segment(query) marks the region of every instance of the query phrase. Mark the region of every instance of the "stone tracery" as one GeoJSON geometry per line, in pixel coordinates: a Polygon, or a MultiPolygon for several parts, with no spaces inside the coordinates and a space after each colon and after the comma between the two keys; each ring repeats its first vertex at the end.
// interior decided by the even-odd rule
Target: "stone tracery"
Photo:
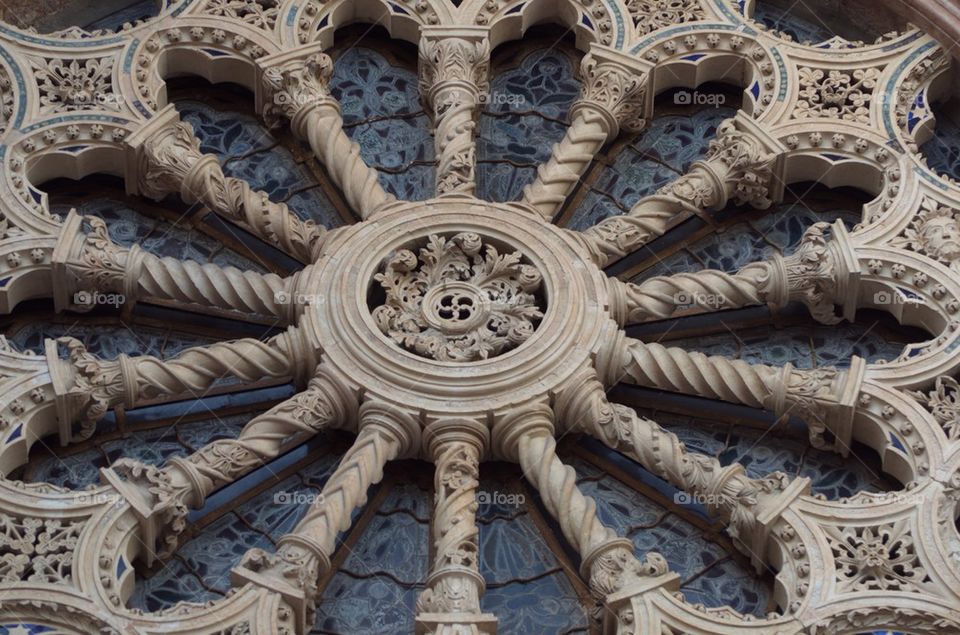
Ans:
{"type": "MultiPolygon", "coordinates": [[[[38,113],[7,127],[7,142],[30,156],[75,145],[88,131],[45,116],[67,111],[89,127],[90,143],[123,154],[121,169],[131,190],[155,197],[178,192],[188,202],[196,201],[309,265],[290,278],[157,257],[112,243],[103,224],[74,214],[60,223],[18,196],[2,197],[6,231],[0,249],[11,270],[24,269],[23,241],[30,239],[31,274],[45,275],[41,291],[68,309],[80,292],[121,292],[128,300],[154,300],[271,317],[296,325],[268,342],[239,340],[185,351],[179,359],[96,359],[74,339],[33,361],[7,350],[10,415],[25,419],[31,440],[58,429],[65,444],[93,433],[93,424],[115,404],[134,405],[143,396],[197,396],[228,372],[248,382],[265,377],[290,377],[304,390],[248,424],[237,439],[217,441],[159,469],[122,460],[105,471],[104,524],[146,545],[145,560],[166,556],[194,507],[297,439],[331,426],[354,432],[357,440],[298,524],[273,552],[249,551],[234,571],[235,593],[212,607],[183,607],[174,617],[136,615],[96,594],[115,579],[105,574],[83,588],[85,601],[137,632],[177,632],[188,621],[196,630],[306,633],[317,601],[317,579],[328,571],[338,537],[390,460],[418,455],[436,463],[437,497],[432,538],[437,548],[430,581],[418,604],[418,627],[427,632],[493,633],[497,617],[480,612],[484,583],[476,570],[475,481],[487,456],[518,462],[581,560],[581,574],[600,603],[611,632],[850,632],[863,626],[960,633],[957,597],[928,583],[939,540],[906,517],[927,512],[930,497],[915,497],[882,518],[884,502],[827,513],[803,481],[780,474],[749,480],[738,464],[727,466],[688,450],[655,422],[607,401],[603,391],[621,381],[774,411],[804,420],[814,445],[846,453],[854,439],[870,439],[892,455],[891,434],[921,434],[899,462],[915,489],[956,484],[954,347],[960,285],[944,272],[958,261],[956,208],[916,175],[923,169],[895,135],[902,134],[899,112],[880,110],[878,69],[933,42],[920,36],[849,71],[820,69],[843,46],[784,60],[773,34],[750,34],[798,73],[798,82],[751,116],[744,112],[720,126],[707,158],[627,214],[575,233],[550,225],[601,147],[650,118],[662,51],[667,59],[677,51],[657,33],[672,24],[737,19],[717,8],[726,2],[627,3],[636,12],[660,11],[633,33],[614,32],[605,7],[581,69],[585,82],[570,128],[517,204],[488,204],[475,198],[474,110],[485,89],[491,36],[499,14],[486,5],[469,28],[458,21],[468,13],[424,1],[414,8],[443,27],[420,33],[423,97],[434,113],[439,157],[438,194],[425,203],[396,202],[346,134],[328,82],[334,62],[301,30],[296,45],[279,35],[280,15],[311,26],[319,9],[261,0],[200,2],[131,30],[129,36],[165,33],[149,51],[209,34],[194,21],[216,16],[247,35],[231,35],[234,50],[259,47],[249,67],[261,114],[274,123],[288,119],[294,134],[308,142],[363,223],[329,234],[239,181],[201,152],[190,128],[139,99],[163,93],[146,74],[136,75],[147,90],[128,95],[135,82],[126,75],[112,82],[122,49],[81,58],[53,59],[36,72],[38,113]],[[705,498],[757,567],[777,565],[785,627],[777,619],[748,621],[733,611],[702,611],[672,596],[678,580],[658,553],[636,554],[599,517],[555,449],[558,431],[577,430],[598,436],[674,486],[705,498]],[[781,197],[784,181],[794,179],[788,158],[825,152],[859,156],[881,142],[872,132],[846,127],[884,119],[899,199],[882,222],[873,218],[849,234],[840,225],[811,227],[796,254],[752,264],[736,274],[712,271],[650,279],[642,286],[608,279],[601,270],[670,230],[682,218],[707,215],[732,203],[764,209],[781,197]],[[940,329],[931,347],[890,366],[799,370],[707,356],[627,338],[618,327],[668,316],[695,304],[701,311],[799,300],[824,324],[852,318],[857,308],[884,308],[872,290],[914,284],[911,294],[929,293],[923,318],[906,317],[940,329]],[[870,613],[859,604],[881,589],[891,609],[870,613]],[[930,418],[908,407],[918,397],[932,409],[930,418]],[[371,307],[366,293],[380,285],[384,298],[371,307]],[[117,116],[108,136],[102,110],[117,116]],[[839,609],[833,592],[852,594],[839,609]]],[[[92,525],[26,518],[4,508],[3,581],[54,582],[82,591],[74,579],[81,568],[100,567],[100,558],[73,557],[73,550],[92,525]]],[[[729,40],[729,48],[755,60],[766,59],[762,46],[729,40]]],[[[21,193],[30,173],[11,163],[21,193]]],[[[94,547],[108,552],[122,547],[113,537],[94,547]]],[[[0,614],[27,615],[14,601],[0,614]]],[[[19,54],[18,72],[31,68],[28,54],[19,54]]],[[[722,39],[711,32],[702,40],[709,49],[722,39]]]]}

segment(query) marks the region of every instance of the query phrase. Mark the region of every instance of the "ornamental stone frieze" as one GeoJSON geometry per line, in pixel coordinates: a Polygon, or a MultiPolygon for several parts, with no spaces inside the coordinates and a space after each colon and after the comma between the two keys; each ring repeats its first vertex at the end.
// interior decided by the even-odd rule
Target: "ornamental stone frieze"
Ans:
{"type": "Polygon", "coordinates": [[[51,297],[58,312],[86,312],[91,295],[114,294],[128,312],[135,301],[287,329],[266,339],[248,338],[187,348],[175,356],[96,356],[78,339],[47,340],[44,355],[27,355],[0,340],[0,625],[24,622],[60,632],[244,634],[310,632],[341,553],[338,540],[393,460],[431,462],[435,495],[429,530],[429,567],[413,606],[417,633],[491,635],[504,628],[503,615],[485,611],[477,489],[489,461],[514,462],[558,529],[584,593],[598,604],[590,628],[624,634],[856,633],[871,630],[960,634],[956,516],[960,476],[958,390],[960,195],[955,184],[932,173],[916,150],[935,123],[927,106],[950,62],[934,40],[912,29],[871,44],[834,39],[817,48],[756,26],[751,6],[725,0],[531,3],[405,0],[389,3],[200,0],[169,3],[156,18],[113,33],[73,30],[47,35],[5,29],[0,64],[0,311],[11,314],[22,301],[51,297]],[[214,601],[182,603],[154,612],[126,608],[142,566],[161,566],[189,534],[190,514],[263,465],[331,429],[355,438],[294,527],[268,547],[250,549],[232,563],[232,589],[214,601]],[[566,434],[590,435],[663,487],[704,501],[703,510],[730,537],[732,553],[774,582],[772,612],[764,617],[690,603],[664,554],[643,551],[606,521],[557,442],[566,434]],[[490,52],[545,20],[571,28],[581,55],[579,96],[567,115],[569,127],[516,202],[477,199],[477,116],[489,89],[490,52]],[[433,123],[436,197],[400,202],[348,132],[332,89],[335,31],[357,19],[371,20],[418,47],[420,98],[433,123]],[[256,93],[256,111],[269,125],[286,126],[309,147],[359,222],[330,232],[226,173],[168,101],[166,78],[184,74],[239,83],[256,93]],[[874,308],[931,333],[885,365],[851,355],[836,367],[753,363],[626,336],[627,326],[749,306],[781,307],[801,302],[818,323],[832,325],[874,308]],[[9,479],[46,436],[66,445],[93,440],[106,413],[261,386],[292,383],[296,393],[250,419],[233,438],[220,438],[158,465],[122,457],[101,470],[102,483],[81,491],[9,479]],[[582,232],[557,226],[604,147],[647,126],[657,97],[671,89],[694,90],[716,80],[743,90],[742,109],[718,126],[705,155],[667,186],[582,232]],[[165,257],[112,240],[109,223],[92,216],[51,214],[44,183],[98,173],[124,177],[129,195],[161,199],[174,193],[307,266],[288,277],[165,257]],[[794,248],[738,269],[677,272],[626,284],[602,271],[695,216],[713,233],[735,207],[759,215],[783,199],[787,185],[813,180],[874,194],[859,223],[811,223],[794,248]],[[665,401],[640,388],[771,412],[780,426],[806,424],[810,447],[848,455],[857,442],[875,449],[882,469],[905,485],[897,491],[824,500],[806,477],[719,459],[689,445],[660,417],[665,401]],[[644,412],[614,401],[616,386],[640,395],[644,412]]]}

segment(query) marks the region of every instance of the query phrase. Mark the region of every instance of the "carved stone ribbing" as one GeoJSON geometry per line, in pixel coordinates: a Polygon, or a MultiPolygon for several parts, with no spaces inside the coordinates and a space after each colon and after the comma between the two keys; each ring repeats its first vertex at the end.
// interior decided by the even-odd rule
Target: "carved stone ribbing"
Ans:
{"type": "Polygon", "coordinates": [[[290,278],[284,279],[275,274],[241,270],[231,266],[223,267],[209,263],[203,264],[192,261],[183,261],[170,257],[161,258],[144,253],[137,279],[140,297],[238,311],[252,315],[272,316],[286,321],[290,306],[278,303],[277,299],[287,291],[290,278]]]}
{"type": "MultiPolygon", "coordinates": [[[[435,499],[432,523],[432,536],[435,556],[426,588],[417,600],[417,614],[480,615],[480,598],[484,590],[484,580],[479,572],[478,551],[479,530],[476,523],[477,500],[476,495],[479,484],[479,463],[488,435],[486,427],[478,421],[441,420],[430,425],[426,434],[429,439],[428,451],[435,465],[435,499]]],[[[454,621],[448,616],[444,623],[450,625],[454,621]]]]}
{"type": "Polygon", "coordinates": [[[313,363],[313,355],[291,339],[292,333],[284,333],[265,342],[250,338],[190,348],[169,361],[151,356],[130,357],[123,355],[114,360],[103,360],[88,352],[81,341],[66,336],[58,341],[67,348],[69,358],[62,360],[55,356],[47,362],[57,368],[55,385],[58,399],[67,400],[70,404],[67,412],[81,424],[81,436],[86,437],[93,432],[97,420],[111,408],[120,405],[131,407],[142,401],[175,396],[198,397],[220,379],[232,377],[248,382],[269,378],[295,377],[303,374],[303,367],[313,363]]]}
{"type": "Polygon", "coordinates": [[[356,397],[326,369],[321,369],[305,390],[253,419],[245,426],[237,438],[216,440],[185,458],[174,458],[161,471],[131,459],[120,459],[111,466],[113,471],[123,476],[128,483],[142,489],[145,497],[152,502],[151,519],[153,533],[163,536],[163,544],[158,555],[163,558],[171,554],[186,523],[186,515],[189,508],[200,508],[211,492],[232,482],[278,456],[285,446],[298,434],[314,434],[325,428],[349,426],[355,419],[356,397]]]}
{"type": "Polygon", "coordinates": [[[733,275],[714,270],[709,270],[650,278],[639,285],[609,278],[614,315],[621,326],[669,317],[680,307],[695,307],[706,310],[718,310],[733,309],[762,303],[761,288],[769,277],[769,266],[763,263],[750,266],[733,275]]]}
{"type": "Polygon", "coordinates": [[[694,163],[689,172],[663,188],[654,196],[643,199],[636,204],[627,215],[607,218],[584,232],[584,238],[596,262],[602,267],[632,252],[663,233],[668,226],[670,218],[682,211],[698,212],[702,210],[722,209],[731,199],[738,205],[750,205],[764,210],[772,204],[777,182],[776,168],[778,155],[750,129],[735,118],[724,121],[717,129],[717,136],[711,142],[705,159],[694,163]]]}
{"type": "Polygon", "coordinates": [[[780,369],[717,356],[710,356],[677,348],[668,348],[655,343],[646,344],[635,340],[629,340],[623,373],[631,383],[676,392],[762,408],[771,403],[780,373],[780,369]]]}
{"type": "Polygon", "coordinates": [[[550,160],[539,166],[537,179],[524,189],[523,201],[537,209],[544,217],[550,219],[565,200],[604,144],[618,135],[621,127],[636,132],[645,126],[644,114],[646,105],[647,77],[646,71],[638,67],[636,60],[594,45],[581,63],[581,75],[584,83],[578,100],[571,109],[571,124],[563,140],[554,146],[550,160]]]}
{"type": "Polygon", "coordinates": [[[556,442],[553,436],[552,413],[548,407],[541,406],[505,416],[494,428],[494,442],[502,457],[519,462],[526,478],[537,491],[546,509],[557,521],[566,540],[582,556],[581,575],[588,579],[591,591],[602,601],[608,595],[623,589],[641,577],[664,574],[667,570],[666,562],[659,553],[649,553],[645,564],[634,556],[632,542],[619,537],[598,519],[595,502],[581,492],[576,483],[576,473],[572,467],[565,465],[556,453],[556,442]]]}
{"type": "Polygon", "coordinates": [[[334,63],[325,53],[316,53],[302,60],[268,68],[263,75],[263,89],[272,96],[272,104],[266,108],[264,114],[269,118],[285,117],[290,119],[293,132],[299,137],[306,139],[336,184],[343,192],[347,202],[362,218],[366,218],[379,208],[396,199],[384,191],[379,182],[377,172],[366,164],[360,155],[360,147],[345,134],[339,105],[330,94],[329,83],[334,63]]]}
{"type": "Polygon", "coordinates": [[[770,261],[749,264],[735,274],[709,270],[651,278],[638,285],[610,278],[612,312],[622,326],[671,316],[679,307],[690,306],[705,310],[723,310],[768,303],[781,308],[791,301],[799,301],[807,305],[814,318],[825,324],[835,324],[843,319],[835,314],[834,302],[846,299],[854,282],[849,262],[856,263],[856,257],[848,249],[844,230],[840,224],[833,225],[833,240],[827,240],[826,233],[830,225],[826,223],[817,223],[807,229],[797,250],[787,258],[776,254],[770,261]]]}
{"type": "Polygon", "coordinates": [[[283,203],[272,203],[265,192],[255,192],[244,180],[227,177],[215,156],[201,154],[199,141],[189,124],[173,120],[140,143],[139,189],[145,195],[159,199],[172,192],[179,192],[184,201],[191,204],[199,201],[221,216],[239,224],[299,260],[309,263],[316,260],[324,243],[326,230],[313,222],[301,220],[283,203]]]}
{"type": "Polygon", "coordinates": [[[276,554],[271,554],[259,549],[251,549],[245,556],[241,567],[264,577],[276,579],[302,592],[306,597],[308,613],[312,613],[316,598],[318,577],[329,569],[338,534],[350,527],[352,510],[365,504],[368,488],[382,479],[385,465],[390,461],[406,453],[418,442],[419,430],[416,423],[406,415],[398,413],[392,407],[368,401],[362,406],[360,414],[360,431],[354,443],[341,460],[337,468],[325,484],[320,494],[294,529],[279,540],[276,554]]]}
{"type": "Polygon", "coordinates": [[[438,194],[455,192],[473,194],[476,183],[475,171],[476,155],[474,136],[476,125],[476,109],[480,95],[488,91],[487,78],[489,63],[489,45],[485,38],[478,41],[452,36],[436,39],[424,36],[420,46],[420,92],[433,110],[435,125],[435,144],[438,163],[436,178],[438,194]]]}
{"type": "Polygon", "coordinates": [[[291,280],[270,273],[264,274],[211,264],[205,264],[168,257],[161,258],[145,252],[137,245],[128,248],[117,245],[110,239],[105,222],[97,217],[79,217],[72,211],[54,253],[54,282],[61,287],[66,298],[59,300],[61,304],[73,304],[77,292],[122,294],[122,300],[147,299],[178,302],[219,309],[287,319],[289,307],[277,304],[276,296],[286,289],[291,280]],[[88,232],[82,233],[82,222],[90,228],[88,232]]]}

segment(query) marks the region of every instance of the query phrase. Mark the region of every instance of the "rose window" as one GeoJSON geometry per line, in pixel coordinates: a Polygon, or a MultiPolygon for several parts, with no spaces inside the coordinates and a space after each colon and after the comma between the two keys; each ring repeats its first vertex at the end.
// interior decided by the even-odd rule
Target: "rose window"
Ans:
{"type": "MultiPolygon", "coordinates": [[[[189,633],[197,635],[344,633],[960,633],[958,354],[960,203],[949,50],[885,5],[715,0],[537,2],[169,0],[157,6],[91,7],[85,25],[63,29],[61,13],[14,15],[0,31],[0,209],[0,358],[0,633],[189,633]]],[[[912,23],[940,24],[918,7],[912,23]]]]}

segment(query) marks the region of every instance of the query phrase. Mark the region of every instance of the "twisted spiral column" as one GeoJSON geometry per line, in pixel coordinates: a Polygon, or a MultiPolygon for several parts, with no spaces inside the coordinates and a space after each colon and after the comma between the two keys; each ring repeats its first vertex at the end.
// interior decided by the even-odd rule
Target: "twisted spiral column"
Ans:
{"type": "Polygon", "coordinates": [[[137,245],[129,248],[119,246],[110,239],[105,222],[97,217],[82,217],[72,210],[64,224],[52,257],[56,307],[59,311],[67,308],[90,309],[100,294],[116,294],[115,302],[140,299],[165,301],[174,300],[182,303],[261,316],[271,316],[284,321],[290,321],[297,308],[280,302],[295,284],[296,276],[284,279],[274,274],[265,274],[192,261],[182,261],[168,257],[161,258],[146,252],[137,245]],[[84,295],[92,301],[87,303],[77,302],[84,295]]]}
{"type": "Polygon", "coordinates": [[[326,230],[313,222],[300,219],[286,204],[271,202],[266,192],[256,192],[243,180],[225,176],[216,156],[200,153],[200,142],[190,125],[180,121],[172,104],[141,132],[131,138],[128,144],[138,157],[137,183],[140,191],[151,198],[160,199],[172,192],[178,192],[183,200],[189,204],[200,202],[219,215],[241,226],[300,261],[310,264],[318,258],[326,238],[326,230]]]}
{"type": "Polygon", "coordinates": [[[632,542],[620,537],[597,518],[596,503],[581,492],[576,483],[576,474],[572,467],[565,465],[557,454],[551,410],[545,404],[505,415],[494,427],[493,436],[494,447],[500,456],[519,463],[526,478],[538,492],[544,505],[559,524],[566,540],[581,556],[581,575],[588,579],[591,591],[602,601],[609,595],[622,590],[642,577],[666,574],[666,561],[657,553],[649,553],[645,564],[634,556],[632,542]]]}
{"type": "MultiPolygon", "coordinates": [[[[304,391],[251,420],[243,429],[237,438],[216,440],[184,458],[174,457],[161,469],[130,459],[119,459],[104,473],[126,497],[147,501],[149,510],[140,520],[146,536],[162,538],[162,545],[154,557],[165,558],[172,554],[178,544],[179,536],[185,528],[188,509],[201,507],[210,493],[232,482],[275,458],[299,435],[313,435],[325,428],[350,426],[355,420],[357,398],[327,369],[321,368],[304,391]]],[[[145,545],[152,546],[156,540],[145,540],[145,545]]]]}
{"type": "Polygon", "coordinates": [[[627,380],[639,385],[761,408],[769,407],[772,403],[782,370],[778,368],[694,352],[689,352],[679,348],[668,348],[656,343],[645,343],[635,340],[627,340],[622,376],[627,380]]]}
{"type": "Polygon", "coordinates": [[[163,300],[214,308],[234,310],[253,315],[271,316],[286,322],[291,318],[289,312],[292,307],[280,301],[290,293],[294,278],[282,278],[275,274],[241,270],[232,266],[224,267],[208,263],[202,264],[192,261],[183,261],[169,257],[160,258],[150,254],[142,254],[139,270],[134,273],[138,289],[137,297],[163,300]]]}
{"type": "Polygon", "coordinates": [[[417,601],[418,623],[429,633],[493,633],[496,629],[496,617],[480,613],[480,599],[485,589],[484,579],[479,572],[478,553],[478,528],[476,522],[477,501],[476,494],[479,483],[479,461],[489,441],[489,433],[485,425],[475,420],[439,420],[431,424],[424,432],[427,453],[435,464],[435,500],[432,527],[434,558],[426,588],[417,601]]]}
{"type": "Polygon", "coordinates": [[[581,75],[583,82],[580,97],[571,110],[571,124],[562,141],[554,146],[549,161],[538,168],[538,175],[535,181],[524,189],[523,202],[532,206],[546,219],[552,219],[604,144],[618,136],[621,127],[637,132],[645,126],[647,87],[650,68],[648,63],[595,43],[581,63],[581,75]]]}
{"type": "Polygon", "coordinates": [[[473,194],[476,186],[476,152],[474,134],[476,126],[475,115],[477,99],[475,93],[458,87],[445,87],[438,90],[435,98],[434,117],[436,121],[435,144],[438,161],[436,180],[438,194],[453,193],[473,194]]]}
{"type": "Polygon", "coordinates": [[[329,82],[333,68],[333,61],[316,46],[308,46],[301,50],[262,58],[259,62],[263,70],[262,81],[263,94],[273,102],[263,105],[264,115],[270,120],[289,119],[295,135],[307,141],[345,197],[348,204],[364,219],[381,207],[394,201],[395,197],[387,193],[379,183],[377,172],[366,164],[360,154],[360,147],[345,134],[339,103],[330,95],[329,82]]]}
{"type": "Polygon", "coordinates": [[[260,582],[269,579],[279,582],[281,587],[291,589],[290,593],[304,598],[298,609],[301,622],[308,621],[314,610],[319,576],[327,572],[338,534],[350,527],[352,510],[365,504],[368,488],[383,479],[383,471],[387,462],[407,454],[419,444],[419,428],[413,418],[388,405],[375,402],[366,402],[360,408],[360,431],[355,441],[304,516],[294,529],[279,540],[276,554],[270,554],[260,549],[253,549],[247,552],[235,576],[260,582]]]}
{"type": "Polygon", "coordinates": [[[651,278],[638,285],[613,278],[608,279],[611,294],[612,312],[621,326],[670,317],[678,308],[691,306],[712,311],[740,308],[747,306],[763,304],[765,300],[764,288],[768,284],[771,274],[771,265],[764,263],[754,263],[731,275],[718,270],[707,270],[651,278]]]}
{"type": "Polygon", "coordinates": [[[643,198],[625,215],[606,218],[582,233],[581,237],[597,264],[603,267],[633,252],[664,233],[671,224],[707,210],[720,210],[732,199],[737,205],[748,205],[765,210],[780,196],[782,180],[779,175],[786,149],[778,140],[772,138],[747,116],[739,112],[736,117],[725,121],[720,125],[704,159],[693,164],[690,171],[652,196],[643,198]]]}
{"type": "Polygon", "coordinates": [[[611,136],[608,121],[599,111],[585,104],[577,113],[563,139],[553,147],[550,159],[545,163],[538,166],[536,180],[524,188],[522,201],[534,207],[547,221],[552,218],[583,175],[597,154],[611,136]]]}

